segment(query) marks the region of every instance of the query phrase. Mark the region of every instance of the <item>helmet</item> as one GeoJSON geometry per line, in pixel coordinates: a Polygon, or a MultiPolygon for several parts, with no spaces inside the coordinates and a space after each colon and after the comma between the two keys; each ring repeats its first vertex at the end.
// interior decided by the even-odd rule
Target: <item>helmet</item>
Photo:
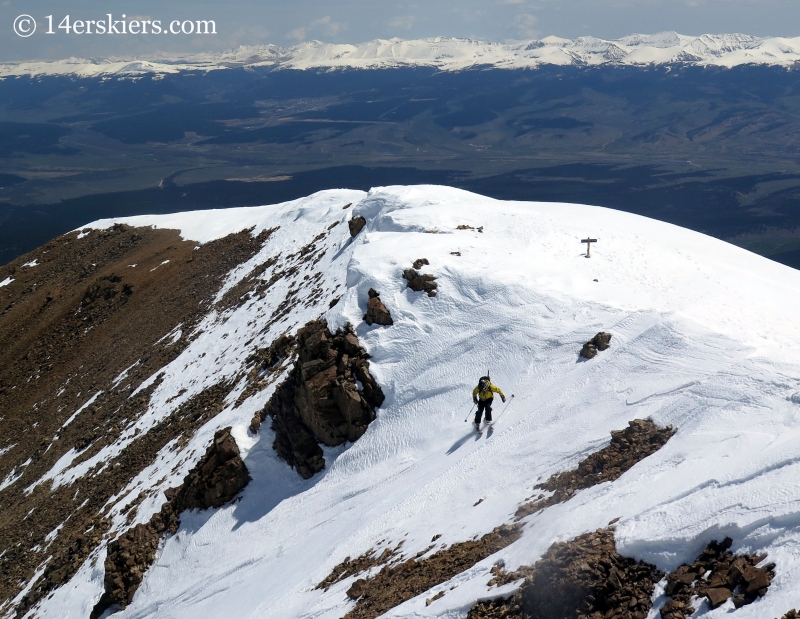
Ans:
{"type": "Polygon", "coordinates": [[[478,385],[479,389],[483,390],[487,388],[489,383],[489,378],[485,376],[479,379],[479,381],[478,385]]]}

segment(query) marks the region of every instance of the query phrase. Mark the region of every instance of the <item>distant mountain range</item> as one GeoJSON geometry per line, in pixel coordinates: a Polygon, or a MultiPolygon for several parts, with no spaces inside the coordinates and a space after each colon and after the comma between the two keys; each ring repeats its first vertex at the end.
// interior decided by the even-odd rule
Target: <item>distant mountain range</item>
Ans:
{"type": "Polygon", "coordinates": [[[235,50],[217,53],[185,54],[165,54],[132,58],[72,58],[56,61],[30,61],[0,64],[0,76],[76,75],[82,77],[117,75],[167,74],[188,70],[208,71],[240,67],[270,67],[292,69],[378,69],[398,67],[433,67],[447,72],[485,66],[505,69],[536,68],[542,65],[573,66],[628,65],[638,66],[659,65],[685,65],[730,67],[752,64],[792,67],[800,61],[800,38],[769,37],[763,38],[740,34],[688,36],[671,31],[650,35],[635,34],[616,40],[605,40],[589,36],[569,39],[551,36],[538,40],[510,43],[500,43],[458,38],[440,37],[413,40],[377,39],[359,44],[334,44],[312,41],[286,48],[274,45],[242,46],[235,50]]]}

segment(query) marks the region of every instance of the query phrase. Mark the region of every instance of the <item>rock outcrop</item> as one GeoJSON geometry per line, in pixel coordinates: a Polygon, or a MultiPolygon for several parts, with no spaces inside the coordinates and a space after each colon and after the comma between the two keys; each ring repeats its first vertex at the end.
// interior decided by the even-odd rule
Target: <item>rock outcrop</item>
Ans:
{"type": "Polygon", "coordinates": [[[429,274],[421,274],[417,271],[424,265],[429,265],[429,260],[422,258],[415,261],[412,268],[404,270],[403,274],[403,278],[407,280],[407,286],[413,290],[418,292],[423,291],[427,293],[429,297],[435,297],[438,286],[433,275],[429,274]]]}
{"type": "Polygon", "coordinates": [[[380,293],[371,288],[368,292],[369,298],[367,305],[367,312],[364,316],[365,322],[369,325],[375,324],[389,326],[393,324],[393,320],[389,311],[380,299],[380,293]]]}
{"type": "Polygon", "coordinates": [[[523,518],[549,506],[569,500],[577,491],[603,482],[614,481],[638,462],[658,451],[675,434],[675,430],[670,426],[663,428],[656,426],[652,421],[636,419],[629,422],[629,426],[623,430],[611,432],[611,441],[609,445],[590,455],[579,463],[576,469],[555,474],[546,482],[535,487],[550,495],[542,494],[533,501],[523,504],[517,511],[516,518],[523,518]]]}
{"type": "Polygon", "coordinates": [[[481,601],[475,604],[467,615],[468,619],[562,619],[569,617],[579,619],[645,619],[651,608],[651,598],[655,585],[663,576],[654,566],[618,555],[615,547],[613,529],[609,527],[585,534],[567,542],[553,544],[541,560],[532,566],[523,566],[511,573],[505,573],[501,565],[495,565],[491,571],[494,577],[488,584],[500,586],[523,580],[521,588],[509,598],[481,601]]]}
{"type": "MultiPolygon", "coordinates": [[[[397,560],[394,564],[385,566],[373,576],[356,580],[345,594],[351,599],[356,600],[356,606],[345,615],[343,619],[375,619],[399,604],[451,579],[482,560],[514,542],[522,536],[519,526],[501,525],[480,538],[454,544],[424,557],[433,546],[404,561],[397,560]]],[[[439,599],[445,593],[441,592],[429,600],[439,599]]]]}
{"type": "Polygon", "coordinates": [[[566,617],[616,617],[620,619],[645,619],[651,607],[651,597],[655,584],[664,576],[654,566],[619,555],[615,547],[613,529],[600,529],[592,533],[582,535],[568,542],[553,544],[541,560],[535,564],[531,575],[520,590],[520,604],[525,615],[542,619],[562,619],[566,617]]]}
{"type": "Polygon", "coordinates": [[[731,538],[726,538],[721,542],[712,541],[693,563],[682,565],[668,575],[665,593],[672,597],[659,612],[662,619],[684,619],[695,613],[691,601],[692,597],[704,597],[712,609],[720,606],[732,598],[734,606],[738,608],[751,603],[766,593],[774,576],[774,563],[767,564],[762,567],[757,567],[767,557],[749,555],[735,556],[729,550],[732,544],[731,538]]]}
{"type": "Polygon", "coordinates": [[[583,346],[580,352],[580,356],[590,360],[596,356],[598,351],[604,351],[610,347],[611,333],[599,332],[588,342],[583,346]]]}
{"type": "Polygon", "coordinates": [[[366,224],[366,219],[362,216],[358,216],[351,218],[348,222],[349,229],[351,237],[355,237],[364,227],[366,224]]]}
{"type": "Polygon", "coordinates": [[[210,507],[219,507],[231,501],[251,479],[229,427],[217,431],[205,455],[186,477],[181,487],[169,489],[165,493],[167,500],[158,513],[154,514],[148,523],[138,524],[109,543],[105,562],[104,593],[93,609],[90,618],[96,619],[113,606],[123,609],[131,602],[149,567],[155,559],[161,537],[166,533],[175,534],[180,524],[179,514],[186,509],[206,509],[210,507]]]}
{"type": "Polygon", "coordinates": [[[375,419],[375,409],[385,401],[383,392],[369,371],[368,354],[361,346],[351,326],[332,334],[323,319],[309,323],[297,332],[297,360],[287,379],[278,387],[263,410],[252,419],[251,430],[256,431],[267,416],[271,418],[276,437],[273,445],[279,456],[296,469],[303,478],[309,478],[326,466],[319,443],[332,446],[354,441],[363,435],[371,421],[375,419]]]}

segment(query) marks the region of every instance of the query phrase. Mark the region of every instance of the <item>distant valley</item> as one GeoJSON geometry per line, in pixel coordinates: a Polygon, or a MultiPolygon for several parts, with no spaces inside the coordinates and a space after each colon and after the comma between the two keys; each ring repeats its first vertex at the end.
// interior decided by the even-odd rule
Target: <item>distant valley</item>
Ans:
{"type": "Polygon", "coordinates": [[[333,187],[361,189],[390,184],[447,184],[498,198],[588,203],[634,212],[698,230],[794,266],[800,266],[800,150],[800,100],[797,73],[784,67],[749,65],[728,68],[669,64],[661,66],[541,66],[536,69],[470,69],[444,72],[430,67],[399,67],[383,69],[296,70],[261,67],[129,77],[21,76],[0,81],[3,120],[0,124],[0,263],[5,263],[64,232],[101,217],[274,203],[333,187]]]}

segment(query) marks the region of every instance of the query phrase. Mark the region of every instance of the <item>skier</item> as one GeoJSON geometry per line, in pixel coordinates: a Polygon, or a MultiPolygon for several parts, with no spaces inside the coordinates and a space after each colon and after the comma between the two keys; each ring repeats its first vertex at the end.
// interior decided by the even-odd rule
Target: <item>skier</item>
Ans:
{"type": "Polygon", "coordinates": [[[473,390],[473,402],[478,405],[477,411],[475,416],[474,425],[475,429],[480,432],[480,427],[481,417],[485,410],[485,418],[487,425],[492,425],[492,404],[494,393],[498,393],[504,403],[506,398],[501,389],[495,385],[491,383],[489,376],[484,376],[479,379],[478,385],[473,390]]]}

